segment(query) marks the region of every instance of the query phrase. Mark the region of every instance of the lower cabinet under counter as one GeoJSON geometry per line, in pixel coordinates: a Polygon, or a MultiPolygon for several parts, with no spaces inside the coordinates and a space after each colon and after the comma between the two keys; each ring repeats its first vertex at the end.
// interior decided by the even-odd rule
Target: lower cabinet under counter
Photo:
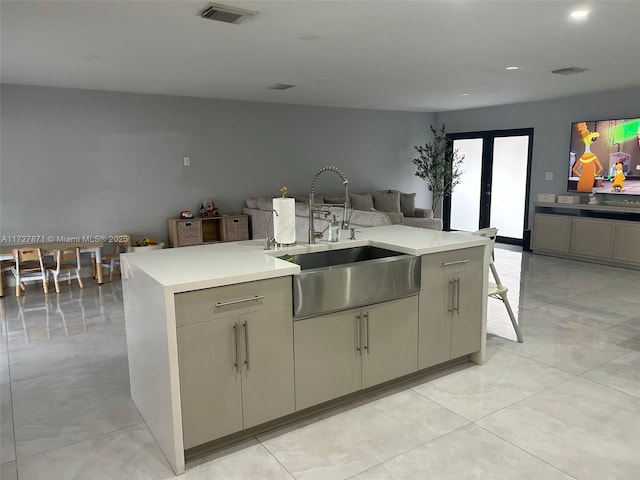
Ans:
{"type": "Polygon", "coordinates": [[[295,367],[296,410],[301,410],[417,371],[418,296],[406,298],[301,320],[294,322],[295,367]]]}

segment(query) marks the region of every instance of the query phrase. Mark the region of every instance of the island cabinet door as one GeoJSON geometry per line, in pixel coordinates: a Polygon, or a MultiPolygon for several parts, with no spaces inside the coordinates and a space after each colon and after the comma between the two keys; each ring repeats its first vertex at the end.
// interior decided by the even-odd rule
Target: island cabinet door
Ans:
{"type": "Polygon", "coordinates": [[[451,301],[452,279],[444,276],[427,277],[423,276],[419,301],[418,366],[418,368],[422,369],[448,361],[451,357],[451,301]]]}
{"type": "Polygon", "coordinates": [[[243,425],[242,416],[240,348],[241,344],[236,316],[177,328],[178,354],[184,447],[187,449],[241,430],[243,425]]]}
{"type": "Polygon", "coordinates": [[[361,316],[363,340],[362,359],[362,387],[366,388],[417,371],[418,351],[418,296],[382,303],[362,309],[361,316]]]}
{"type": "Polygon", "coordinates": [[[361,324],[358,317],[359,309],[314,317],[294,322],[295,372],[296,411],[354,392],[361,389],[361,360],[360,351],[362,347],[361,324]]]}
{"type": "Polygon", "coordinates": [[[292,310],[291,305],[275,308],[239,316],[239,323],[242,327],[242,397],[244,428],[248,428],[291,413],[295,411],[293,338],[292,310]]]}
{"type": "Polygon", "coordinates": [[[451,358],[457,358],[481,350],[482,326],[483,278],[481,269],[463,271],[449,278],[453,281],[451,292],[453,311],[451,317],[451,358]]]}

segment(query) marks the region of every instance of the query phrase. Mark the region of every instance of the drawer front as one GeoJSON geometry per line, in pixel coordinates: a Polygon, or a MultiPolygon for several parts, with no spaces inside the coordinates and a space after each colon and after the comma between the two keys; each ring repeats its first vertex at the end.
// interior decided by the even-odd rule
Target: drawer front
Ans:
{"type": "Polygon", "coordinates": [[[180,221],[176,223],[178,243],[179,246],[196,245],[202,244],[202,225],[200,220],[188,220],[186,221],[180,221]]]}
{"type": "Polygon", "coordinates": [[[225,235],[226,241],[233,241],[248,240],[248,216],[230,216],[225,218],[225,235]]]}
{"type": "Polygon", "coordinates": [[[283,306],[288,306],[292,308],[292,281],[291,276],[258,281],[175,294],[176,323],[178,327],[251,312],[283,306]]]}
{"type": "Polygon", "coordinates": [[[450,251],[434,254],[422,255],[422,277],[425,278],[464,271],[477,268],[482,268],[484,256],[484,247],[474,247],[463,249],[450,251]]]}

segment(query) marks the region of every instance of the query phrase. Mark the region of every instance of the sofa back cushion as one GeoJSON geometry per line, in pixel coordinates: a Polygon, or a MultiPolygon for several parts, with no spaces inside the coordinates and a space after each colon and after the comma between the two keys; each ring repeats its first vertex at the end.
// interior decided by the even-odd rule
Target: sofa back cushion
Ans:
{"type": "Polygon", "coordinates": [[[246,200],[246,204],[247,208],[256,209],[258,208],[257,202],[257,198],[249,198],[246,200]]]}
{"type": "Polygon", "coordinates": [[[403,214],[407,217],[411,217],[415,216],[415,201],[416,193],[400,193],[400,207],[403,214]]]}
{"type": "Polygon", "coordinates": [[[415,209],[415,201],[416,193],[404,193],[397,190],[389,190],[389,192],[398,192],[400,196],[400,207],[401,211],[405,217],[412,217],[416,216],[415,209]]]}
{"type": "Polygon", "coordinates": [[[340,196],[326,196],[325,194],[324,199],[324,203],[333,204],[344,204],[346,200],[344,195],[340,196]]]}
{"type": "Polygon", "coordinates": [[[271,212],[273,208],[273,199],[270,197],[258,197],[257,200],[257,205],[258,209],[267,211],[271,212]]]}
{"type": "Polygon", "coordinates": [[[370,211],[374,206],[372,194],[370,193],[359,194],[355,193],[350,193],[349,195],[351,204],[351,208],[358,210],[366,211],[370,211]]]}
{"type": "Polygon", "coordinates": [[[375,209],[384,212],[394,212],[401,213],[400,204],[400,196],[399,192],[382,193],[378,192],[373,192],[372,194],[374,206],[375,209]]]}

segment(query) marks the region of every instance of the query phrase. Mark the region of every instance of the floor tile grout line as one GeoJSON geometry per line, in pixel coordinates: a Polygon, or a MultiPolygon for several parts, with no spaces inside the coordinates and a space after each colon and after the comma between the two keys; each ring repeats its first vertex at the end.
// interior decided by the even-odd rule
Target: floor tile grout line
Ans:
{"type": "Polygon", "coordinates": [[[291,472],[289,470],[272,451],[260,440],[258,436],[254,436],[255,439],[279,465],[281,465],[284,470],[294,479],[298,478],[291,472]]]}
{"type": "Polygon", "coordinates": [[[574,480],[578,480],[577,478],[564,470],[541,458],[533,453],[503,437],[480,425],[474,422],[474,425],[482,429],[491,435],[503,441],[508,444],[532,457],[556,470],[565,474],[574,480]]]}
{"type": "Polygon", "coordinates": [[[635,400],[640,400],[640,396],[635,395],[625,391],[619,389],[610,385],[605,384],[589,378],[585,377],[584,378],[581,373],[578,377],[580,379],[601,387],[605,388],[624,395],[630,397],[635,400]]]}
{"type": "MultiPolygon", "coordinates": [[[[16,463],[26,461],[27,459],[41,455],[48,454],[55,451],[67,448],[102,437],[113,434],[120,431],[143,425],[150,431],[145,421],[143,419],[142,421],[132,424],[124,426],[108,432],[104,432],[93,436],[64,445],[39,452],[34,453],[18,458],[16,450],[16,463]]],[[[166,459],[163,453],[162,457],[166,463],[166,459]]],[[[170,468],[169,463],[165,464],[170,468]]],[[[150,433],[154,439],[155,442],[155,437],[150,433]]]]}

